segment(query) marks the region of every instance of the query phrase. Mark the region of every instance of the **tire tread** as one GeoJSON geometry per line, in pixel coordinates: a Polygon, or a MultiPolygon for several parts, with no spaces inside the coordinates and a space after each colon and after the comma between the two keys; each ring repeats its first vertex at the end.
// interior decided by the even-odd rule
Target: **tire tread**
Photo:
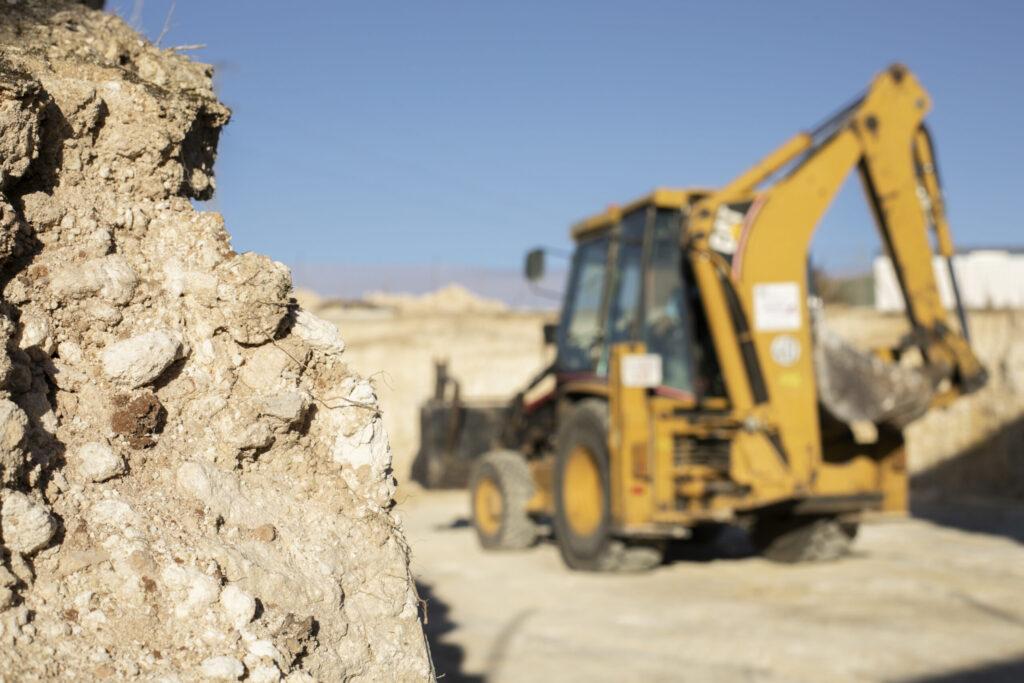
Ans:
{"type": "Polygon", "coordinates": [[[848,554],[857,529],[856,523],[841,522],[831,517],[815,517],[809,518],[791,517],[779,518],[767,517],[754,524],[753,541],[763,556],[772,561],[783,563],[821,562],[836,560],[848,554]]]}
{"type": "MultiPolygon", "coordinates": [[[[475,491],[478,479],[490,472],[501,492],[503,501],[503,510],[500,530],[496,537],[484,536],[477,527],[478,537],[483,547],[490,550],[521,550],[532,546],[538,538],[538,527],[525,508],[534,494],[532,475],[525,457],[518,452],[506,450],[496,450],[487,453],[480,457],[474,466],[471,478],[470,492],[475,491]]],[[[476,529],[475,516],[471,513],[476,529]]]]}

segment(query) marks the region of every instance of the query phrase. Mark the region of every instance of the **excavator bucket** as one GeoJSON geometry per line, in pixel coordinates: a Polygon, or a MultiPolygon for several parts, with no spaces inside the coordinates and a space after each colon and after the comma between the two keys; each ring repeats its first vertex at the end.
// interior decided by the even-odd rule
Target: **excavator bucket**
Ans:
{"type": "Polygon", "coordinates": [[[815,342],[814,360],[819,399],[832,415],[846,423],[869,422],[879,425],[885,424],[901,429],[924,414],[929,408],[936,389],[936,382],[920,369],[887,362],[873,354],[860,351],[820,322],[815,325],[815,342]]]}
{"type": "Polygon", "coordinates": [[[509,412],[509,405],[505,402],[466,401],[462,400],[458,382],[449,376],[446,363],[438,361],[435,365],[436,379],[434,395],[420,407],[420,449],[413,462],[412,479],[426,488],[466,488],[473,461],[482,454],[499,446],[500,436],[509,412]]]}

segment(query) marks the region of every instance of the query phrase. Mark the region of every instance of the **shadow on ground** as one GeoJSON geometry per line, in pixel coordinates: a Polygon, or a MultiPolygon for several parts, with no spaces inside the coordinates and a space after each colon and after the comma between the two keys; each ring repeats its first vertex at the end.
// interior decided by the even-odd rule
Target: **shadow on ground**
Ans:
{"type": "Polygon", "coordinates": [[[682,562],[710,562],[718,560],[743,559],[751,557],[757,554],[747,532],[740,527],[728,525],[707,525],[694,528],[694,535],[691,539],[671,542],[666,550],[665,563],[682,562]]]}
{"type": "Polygon", "coordinates": [[[422,602],[422,614],[425,634],[428,642],[437,677],[440,680],[453,683],[483,683],[485,678],[478,675],[470,675],[464,671],[465,652],[462,647],[446,641],[444,637],[458,627],[452,620],[449,606],[435,595],[430,584],[416,581],[416,589],[422,602]]]}
{"type": "Polygon", "coordinates": [[[465,651],[461,646],[448,642],[446,636],[456,629],[457,625],[452,619],[449,606],[436,595],[429,584],[417,580],[416,585],[419,596],[424,603],[424,630],[428,641],[438,680],[448,683],[483,683],[496,678],[508,655],[509,647],[513,639],[532,615],[534,610],[523,610],[514,614],[502,628],[496,637],[487,656],[482,674],[467,672],[465,664],[465,651]]]}
{"type": "Polygon", "coordinates": [[[1001,661],[985,664],[975,667],[909,679],[905,679],[902,683],[1017,683],[1024,680],[1024,657],[1001,661]]]}
{"type": "Polygon", "coordinates": [[[911,511],[914,516],[939,524],[969,531],[1001,535],[1024,544],[1024,416],[1008,423],[987,438],[957,455],[913,476],[911,483],[911,511]]]}

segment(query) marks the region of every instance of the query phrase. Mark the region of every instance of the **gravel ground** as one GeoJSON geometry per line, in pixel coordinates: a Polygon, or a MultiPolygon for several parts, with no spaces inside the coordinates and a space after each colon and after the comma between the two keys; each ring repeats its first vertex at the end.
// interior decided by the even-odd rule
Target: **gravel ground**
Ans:
{"type": "MultiPolygon", "coordinates": [[[[917,681],[1024,681],[1024,510],[1000,507],[999,534],[969,532],[919,519],[876,519],[863,526],[851,557],[828,565],[778,566],[751,555],[740,532],[726,534],[716,546],[690,545],[675,553],[681,557],[646,575],[579,574],[565,569],[552,542],[521,553],[484,553],[466,521],[466,493],[408,491],[400,509],[414,556],[413,567],[421,597],[428,602],[428,631],[439,676],[445,681],[917,681]]],[[[970,527],[983,527],[987,508],[970,508],[970,527]]],[[[941,508],[946,524],[958,517],[957,509],[947,505],[941,508]]]]}

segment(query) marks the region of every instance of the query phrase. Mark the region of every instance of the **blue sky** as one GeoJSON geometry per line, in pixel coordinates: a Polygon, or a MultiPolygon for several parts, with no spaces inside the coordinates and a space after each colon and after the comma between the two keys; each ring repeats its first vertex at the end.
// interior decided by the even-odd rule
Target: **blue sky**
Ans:
{"type": "MultiPolygon", "coordinates": [[[[237,250],[259,250],[297,267],[306,264],[446,264],[517,268],[526,249],[538,244],[566,246],[568,224],[613,202],[624,202],[656,186],[721,185],[798,130],[812,125],[858,93],[876,72],[895,60],[909,64],[932,94],[935,106],[931,116],[955,239],[961,246],[1023,244],[1024,230],[1016,202],[1024,190],[1024,40],[1024,3],[1012,2],[535,2],[299,2],[178,0],[168,21],[171,0],[146,0],[138,17],[143,32],[155,39],[167,24],[161,45],[207,44],[193,55],[216,66],[218,90],[235,114],[222,139],[217,169],[218,196],[209,206],[224,213],[237,250]]],[[[854,179],[830,211],[814,244],[815,258],[838,272],[865,267],[878,244],[854,179]]],[[[108,7],[130,18],[138,0],[108,0],[108,7]]]]}

